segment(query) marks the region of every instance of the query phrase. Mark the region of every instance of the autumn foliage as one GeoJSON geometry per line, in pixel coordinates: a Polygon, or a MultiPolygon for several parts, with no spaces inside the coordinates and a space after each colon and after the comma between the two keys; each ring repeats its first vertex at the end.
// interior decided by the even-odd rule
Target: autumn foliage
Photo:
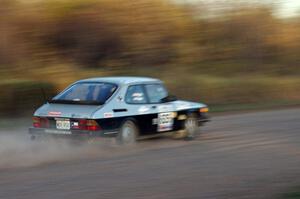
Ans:
{"type": "Polygon", "coordinates": [[[215,15],[208,14],[207,8],[196,5],[179,4],[175,1],[159,0],[39,0],[32,1],[21,0],[0,0],[0,31],[1,35],[0,46],[0,75],[2,79],[28,79],[36,81],[44,80],[51,82],[60,89],[76,79],[92,76],[112,75],[134,75],[153,76],[164,79],[173,92],[197,100],[202,100],[197,96],[203,96],[205,100],[216,104],[221,103],[253,102],[252,96],[258,96],[256,100],[273,99],[279,96],[279,91],[273,88],[273,84],[277,84],[278,88],[286,83],[291,86],[285,90],[294,99],[300,98],[296,93],[298,81],[289,81],[290,76],[294,78],[300,76],[300,27],[299,18],[288,19],[278,17],[273,8],[266,5],[248,4],[230,7],[232,1],[228,1],[229,9],[215,15]],[[185,89],[187,81],[191,87],[185,89]]]}
{"type": "Polygon", "coordinates": [[[107,66],[130,67],[158,66],[169,64],[184,64],[219,63],[228,62],[237,64],[239,66],[222,68],[216,68],[226,72],[243,72],[262,71],[284,73],[293,73],[297,69],[298,57],[300,50],[300,26],[297,20],[289,20],[276,17],[272,9],[265,6],[241,7],[232,9],[221,16],[205,18],[201,11],[195,12],[191,6],[178,5],[169,1],[159,0],[144,0],[140,1],[122,0],[93,0],[85,1],[81,0],[45,1],[15,1],[1,0],[1,27],[2,40],[0,48],[0,63],[2,67],[27,63],[31,65],[50,65],[54,62],[68,62],[84,67],[92,67],[99,68],[107,66]]]}

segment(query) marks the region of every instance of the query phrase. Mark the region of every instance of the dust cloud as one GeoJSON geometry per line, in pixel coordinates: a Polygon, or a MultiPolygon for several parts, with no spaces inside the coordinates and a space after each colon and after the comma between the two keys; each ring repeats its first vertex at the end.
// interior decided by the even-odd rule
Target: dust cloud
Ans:
{"type": "Polygon", "coordinates": [[[0,169],[4,169],[39,166],[44,165],[82,159],[91,159],[95,158],[97,159],[117,157],[127,155],[131,155],[145,151],[176,147],[185,145],[189,143],[178,140],[171,139],[168,137],[161,137],[154,139],[142,140],[129,146],[118,145],[113,138],[99,138],[88,141],[82,141],[71,139],[56,139],[52,138],[32,140],[30,139],[30,135],[24,130],[15,130],[11,129],[6,131],[0,130],[0,169]]]}
{"type": "Polygon", "coordinates": [[[0,169],[37,166],[52,163],[85,158],[102,157],[106,157],[109,155],[115,155],[120,153],[120,147],[115,144],[113,140],[109,139],[102,140],[98,142],[78,141],[62,139],[50,139],[50,138],[39,140],[31,140],[29,135],[18,133],[11,134],[5,133],[0,133],[0,169]]]}

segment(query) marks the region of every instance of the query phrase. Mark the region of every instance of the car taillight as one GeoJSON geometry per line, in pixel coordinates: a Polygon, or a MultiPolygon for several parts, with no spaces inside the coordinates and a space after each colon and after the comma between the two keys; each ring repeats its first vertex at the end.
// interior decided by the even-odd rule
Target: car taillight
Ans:
{"type": "Polygon", "coordinates": [[[49,120],[46,118],[34,117],[32,118],[33,122],[33,127],[38,128],[42,128],[49,127],[49,120]]]}
{"type": "Polygon", "coordinates": [[[42,127],[41,126],[40,118],[36,117],[34,117],[32,118],[33,122],[33,127],[38,128],[42,127]]]}
{"type": "Polygon", "coordinates": [[[77,129],[83,130],[96,131],[101,129],[101,128],[98,123],[94,120],[79,120],[78,128],[77,129]]]}

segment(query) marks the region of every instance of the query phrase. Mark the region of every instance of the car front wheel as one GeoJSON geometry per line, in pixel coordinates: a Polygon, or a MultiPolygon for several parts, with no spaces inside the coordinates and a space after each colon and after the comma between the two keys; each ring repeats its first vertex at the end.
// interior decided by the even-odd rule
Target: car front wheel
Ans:
{"type": "Polygon", "coordinates": [[[185,121],[184,126],[184,127],[186,134],[185,139],[188,140],[192,140],[196,138],[199,133],[199,129],[197,117],[194,115],[189,115],[185,121]]]}

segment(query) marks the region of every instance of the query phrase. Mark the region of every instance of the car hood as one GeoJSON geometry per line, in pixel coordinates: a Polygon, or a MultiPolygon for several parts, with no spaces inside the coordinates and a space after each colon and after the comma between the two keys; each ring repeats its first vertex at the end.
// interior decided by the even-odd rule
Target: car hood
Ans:
{"type": "Polygon", "coordinates": [[[95,111],[102,107],[98,105],[84,105],[64,104],[55,104],[47,103],[40,107],[34,114],[34,116],[49,117],[54,117],[73,118],[91,118],[95,111]]]}
{"type": "Polygon", "coordinates": [[[194,108],[199,108],[206,107],[207,105],[200,103],[193,102],[180,100],[177,100],[170,103],[174,105],[176,110],[182,110],[194,108]]]}

